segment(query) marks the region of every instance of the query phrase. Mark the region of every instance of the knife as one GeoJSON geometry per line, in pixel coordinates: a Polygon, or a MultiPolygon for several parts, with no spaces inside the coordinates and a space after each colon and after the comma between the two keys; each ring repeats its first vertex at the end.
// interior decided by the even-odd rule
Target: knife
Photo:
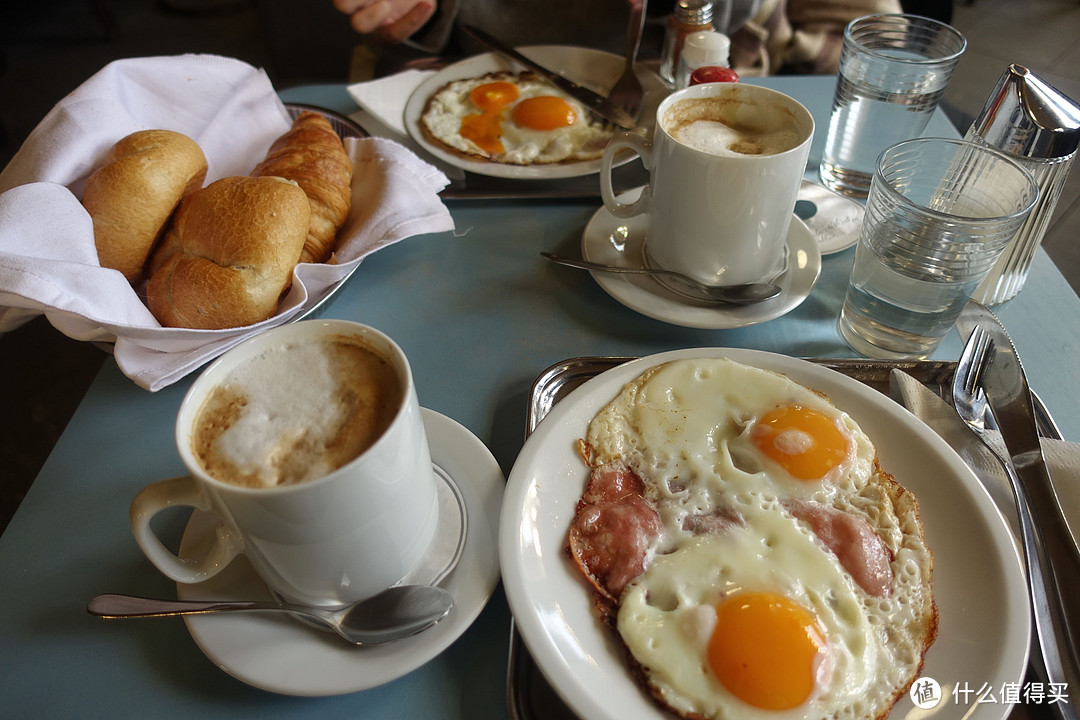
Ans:
{"type": "Polygon", "coordinates": [[[548,82],[580,102],[589,110],[600,117],[626,130],[636,130],[635,120],[625,111],[610,102],[607,98],[577,84],[565,77],[539,64],[475,26],[463,25],[462,29],[470,36],[491,49],[521,64],[542,77],[548,82]]]}
{"type": "MultiPolygon", "coordinates": [[[[1057,642],[1043,642],[1044,668],[1050,682],[1060,684],[1069,694],[1068,712],[1075,713],[1080,697],[1080,556],[1064,517],[1042,453],[1031,394],[1022,365],[1010,337],[996,316],[982,304],[972,301],[965,307],[957,321],[957,328],[963,339],[979,327],[988,335],[991,343],[987,361],[981,369],[980,380],[1010,458],[1020,489],[1024,494],[1032,517],[1040,563],[1048,570],[1043,573],[1045,606],[1034,608],[1040,636],[1047,637],[1049,632],[1057,642]]],[[[1039,569],[1028,567],[1029,575],[1037,573],[1039,569]]]]}

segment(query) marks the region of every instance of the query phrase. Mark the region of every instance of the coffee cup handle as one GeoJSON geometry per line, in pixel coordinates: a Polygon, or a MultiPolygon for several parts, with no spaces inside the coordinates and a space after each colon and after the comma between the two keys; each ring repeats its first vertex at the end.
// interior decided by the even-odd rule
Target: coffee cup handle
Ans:
{"type": "Polygon", "coordinates": [[[166,548],[150,524],[154,516],[166,509],[179,506],[186,506],[201,510],[212,510],[210,499],[190,475],[160,481],[146,487],[135,496],[130,508],[130,521],[136,541],[145,555],[161,572],[175,581],[185,583],[198,583],[215,575],[227,566],[235,556],[243,551],[243,540],[223,523],[218,524],[212,546],[201,556],[182,559],[166,548]]]}
{"type": "Polygon", "coordinates": [[[602,197],[606,209],[615,217],[626,218],[646,212],[651,195],[649,186],[644,187],[639,198],[631,203],[621,203],[615,197],[613,189],[611,175],[614,156],[620,149],[627,148],[632,150],[640,156],[646,169],[651,170],[652,146],[650,141],[635,133],[623,132],[613,137],[606,147],[603,155],[600,176],[602,197]]]}

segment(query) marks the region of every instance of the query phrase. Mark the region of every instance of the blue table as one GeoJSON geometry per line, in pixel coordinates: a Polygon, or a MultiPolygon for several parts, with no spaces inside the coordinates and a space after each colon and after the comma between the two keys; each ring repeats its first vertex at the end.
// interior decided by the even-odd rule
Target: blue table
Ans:
{"type": "MultiPolygon", "coordinates": [[[[101,592],[123,592],[172,598],[176,588],[143,558],[129,531],[128,506],[135,493],[150,481],[184,473],[173,443],[173,420],[191,378],[153,394],[142,390],[106,362],[0,542],[0,716],[16,718],[150,717],[309,718],[506,718],[505,680],[510,616],[501,588],[465,635],[434,661],[396,681],[373,690],[329,698],[292,698],[254,689],[230,677],[202,656],[179,619],[105,622],[85,613],[86,600],[101,592]]],[[[598,200],[546,201],[458,201],[451,203],[456,232],[412,238],[367,258],[324,314],[370,324],[394,336],[411,359],[422,404],[461,422],[489,447],[507,474],[523,442],[528,391],[537,374],[562,359],[590,355],[639,355],[693,346],[748,347],[803,357],[853,357],[835,327],[854,253],[850,250],[824,258],[821,278],[809,298],[789,315],[749,329],[710,331],[671,326],[631,312],[603,292],[587,274],[556,267],[539,258],[540,250],[576,255],[584,226],[600,205],[598,200]]],[[[997,311],[1013,336],[1029,374],[1068,439],[1080,440],[1080,381],[1073,367],[1080,354],[1080,301],[1046,255],[1040,251],[1024,291],[997,311]]],[[[819,160],[833,87],[831,76],[757,80],[794,96],[809,107],[818,124],[810,165],[819,160]]],[[[340,85],[287,90],[284,97],[352,113],[355,107],[340,85]]],[[[956,359],[961,343],[953,333],[935,353],[935,359],[956,359]]],[[[927,134],[957,135],[939,111],[927,134]]],[[[184,518],[166,518],[165,532],[179,536],[184,518]]]]}

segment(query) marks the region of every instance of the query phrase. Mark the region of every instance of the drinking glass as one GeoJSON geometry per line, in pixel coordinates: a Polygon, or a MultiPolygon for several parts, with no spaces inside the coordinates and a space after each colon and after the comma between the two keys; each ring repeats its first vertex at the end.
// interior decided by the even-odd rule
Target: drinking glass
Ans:
{"type": "Polygon", "coordinates": [[[845,28],[835,95],[819,175],[823,184],[835,191],[855,197],[865,198],[869,190],[877,156],[886,148],[898,142],[919,136],[936,108],[966,45],[964,37],[949,25],[927,18],[910,15],[887,14],[867,16],[854,20],[845,28]]]}
{"type": "Polygon", "coordinates": [[[1008,155],[983,145],[957,139],[919,138],[898,143],[880,154],[870,189],[854,264],[839,321],[840,332],[850,346],[865,356],[888,359],[923,359],[933,352],[1034,205],[1039,190],[1031,174],[1008,155]]]}

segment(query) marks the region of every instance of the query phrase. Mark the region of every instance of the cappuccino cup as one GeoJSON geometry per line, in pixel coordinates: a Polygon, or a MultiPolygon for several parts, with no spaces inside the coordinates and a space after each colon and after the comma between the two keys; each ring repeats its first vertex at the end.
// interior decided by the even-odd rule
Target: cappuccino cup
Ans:
{"type": "Polygon", "coordinates": [[[647,215],[643,262],[648,266],[680,272],[709,285],[733,285],[775,278],[785,267],[787,235],[809,152],[814,129],[813,117],[801,103],[775,90],[741,83],[714,83],[697,85],[671,94],[658,106],[652,140],[633,133],[620,133],[608,144],[601,162],[601,192],[606,210],[618,218],[647,215]],[[613,194],[611,175],[613,158],[626,148],[638,154],[649,173],[649,183],[634,202],[622,203],[613,194]]]}
{"type": "Polygon", "coordinates": [[[197,583],[216,575],[242,552],[273,594],[286,601],[329,607],[341,606],[375,595],[400,580],[421,561],[431,543],[438,521],[437,486],[410,366],[398,344],[376,329],[346,321],[317,319],[278,327],[245,341],[216,360],[197,378],[181,403],[175,426],[176,447],[189,475],[153,483],[137,494],[130,509],[134,537],[147,558],[163,573],[179,583],[197,583]],[[174,506],[187,506],[217,515],[219,526],[201,556],[180,558],[164,545],[150,524],[155,515],[174,506]]]}

